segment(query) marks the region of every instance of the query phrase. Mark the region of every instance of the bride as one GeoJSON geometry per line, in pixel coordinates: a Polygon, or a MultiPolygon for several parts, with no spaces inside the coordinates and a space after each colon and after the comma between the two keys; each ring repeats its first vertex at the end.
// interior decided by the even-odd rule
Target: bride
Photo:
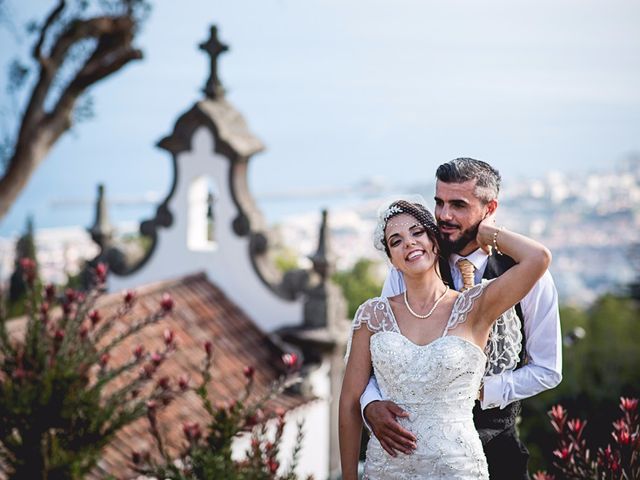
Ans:
{"type": "Polygon", "coordinates": [[[339,404],[339,435],[343,480],[356,480],[362,427],[359,399],[373,371],[385,399],[391,400],[410,413],[409,417],[397,419],[416,436],[415,450],[410,454],[389,455],[373,435],[369,441],[365,466],[365,479],[408,479],[423,478],[479,480],[489,478],[486,461],[472,417],[472,408],[480,390],[486,362],[484,350],[492,325],[498,317],[524,297],[546,270],[552,256],[544,246],[524,236],[496,227],[493,215],[488,216],[478,225],[477,240],[484,249],[509,255],[518,263],[499,277],[475,286],[463,293],[451,290],[443,283],[439,271],[439,232],[432,215],[422,204],[398,199],[380,214],[374,240],[377,247],[384,250],[393,265],[404,274],[407,289],[403,295],[373,298],[361,305],[356,313],[347,350],[347,362],[339,404]]]}

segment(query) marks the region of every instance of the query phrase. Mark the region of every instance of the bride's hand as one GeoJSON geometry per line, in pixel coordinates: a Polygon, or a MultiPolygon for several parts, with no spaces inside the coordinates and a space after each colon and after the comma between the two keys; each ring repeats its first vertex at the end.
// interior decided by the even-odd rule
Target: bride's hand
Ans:
{"type": "Polygon", "coordinates": [[[482,220],[478,226],[478,230],[476,240],[481,249],[490,255],[491,255],[492,251],[493,235],[497,228],[495,224],[496,222],[495,216],[495,212],[490,214],[489,214],[482,220]]]}

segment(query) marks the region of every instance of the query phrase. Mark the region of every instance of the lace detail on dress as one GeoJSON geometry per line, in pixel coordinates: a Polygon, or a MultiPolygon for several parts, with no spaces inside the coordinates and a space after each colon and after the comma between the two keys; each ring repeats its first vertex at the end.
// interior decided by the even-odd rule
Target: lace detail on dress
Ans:
{"type": "Polygon", "coordinates": [[[442,336],[447,335],[448,331],[455,328],[460,324],[465,322],[468,314],[472,309],[475,301],[482,293],[486,285],[488,285],[492,280],[483,280],[482,283],[475,285],[468,290],[460,294],[456,300],[452,309],[452,312],[442,336]]]}
{"type": "Polygon", "coordinates": [[[368,300],[359,307],[355,314],[347,345],[345,357],[345,364],[347,361],[350,353],[352,340],[354,331],[359,329],[364,323],[370,332],[375,333],[383,331],[394,331],[400,333],[391,308],[387,300],[382,297],[376,297],[368,300]]]}
{"type": "MultiPolygon", "coordinates": [[[[506,371],[515,369],[518,363],[522,344],[521,322],[515,311],[515,307],[511,307],[498,318],[493,325],[484,352],[487,357],[487,362],[484,374],[489,376],[502,374],[506,371]]],[[[468,313],[472,310],[475,300],[481,295],[483,291],[494,279],[489,280],[483,279],[481,283],[462,293],[455,301],[452,312],[443,336],[460,324],[466,321],[468,313]]]]}
{"type": "Polygon", "coordinates": [[[522,343],[521,320],[517,315],[514,307],[511,307],[496,320],[490,333],[489,339],[485,349],[485,353],[487,357],[487,364],[485,372],[487,376],[499,375],[507,371],[515,369],[518,364],[522,347],[522,343]]]}

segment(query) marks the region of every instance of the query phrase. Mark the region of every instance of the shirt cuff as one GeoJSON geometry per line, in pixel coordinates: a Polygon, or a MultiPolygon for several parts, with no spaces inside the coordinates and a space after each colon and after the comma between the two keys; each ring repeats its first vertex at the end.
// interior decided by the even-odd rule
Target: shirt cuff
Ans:
{"type": "Polygon", "coordinates": [[[503,390],[502,383],[502,375],[492,376],[484,377],[483,397],[481,401],[481,408],[484,410],[497,407],[504,408],[502,400],[502,394],[503,390]]]}
{"type": "Polygon", "coordinates": [[[360,398],[361,414],[364,424],[370,433],[372,433],[372,430],[366,420],[364,413],[366,406],[375,401],[380,401],[382,399],[377,389],[371,388],[366,388],[360,398]]]}

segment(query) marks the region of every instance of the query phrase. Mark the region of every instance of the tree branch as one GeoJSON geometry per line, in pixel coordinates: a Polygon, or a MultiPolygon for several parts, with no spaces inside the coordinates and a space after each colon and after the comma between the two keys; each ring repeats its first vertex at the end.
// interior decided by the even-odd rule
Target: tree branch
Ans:
{"type": "Polygon", "coordinates": [[[35,170],[61,135],[71,127],[73,110],[79,97],[91,86],[122,68],[131,61],[142,58],[142,51],[131,46],[137,27],[135,19],[129,16],[103,16],[86,19],[77,19],[71,22],[55,41],[46,59],[42,52],[46,31],[58,18],[65,1],[61,0],[57,8],[50,14],[41,31],[40,39],[34,48],[34,55],[41,57],[39,77],[33,90],[21,122],[13,153],[0,180],[0,219],[5,216],[35,170]],[[62,93],[49,113],[45,112],[45,101],[50,92],[54,80],[73,45],[86,38],[97,38],[97,44],[91,55],[84,63],[62,93]]]}
{"type": "Polygon", "coordinates": [[[32,54],[35,60],[42,65],[44,62],[42,55],[42,47],[44,42],[46,38],[46,34],[51,26],[59,17],[66,6],[66,0],[59,0],[58,5],[54,8],[45,21],[44,25],[42,26],[38,40],[34,46],[32,54]]]}

